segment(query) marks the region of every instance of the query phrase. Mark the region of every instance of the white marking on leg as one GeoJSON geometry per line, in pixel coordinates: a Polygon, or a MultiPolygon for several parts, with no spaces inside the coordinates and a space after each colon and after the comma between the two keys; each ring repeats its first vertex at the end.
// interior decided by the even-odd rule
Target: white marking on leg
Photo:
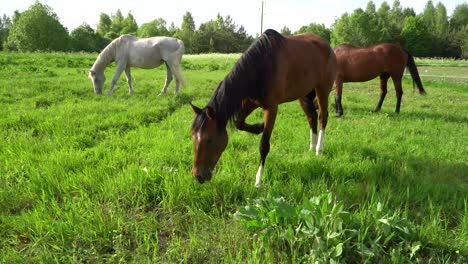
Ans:
{"type": "Polygon", "coordinates": [[[313,133],[312,129],[310,129],[310,147],[309,151],[311,151],[315,150],[317,143],[318,137],[316,133],[313,133]]]}
{"type": "Polygon", "coordinates": [[[201,131],[198,131],[196,135],[197,136],[197,140],[198,142],[201,141],[202,136],[201,131]]]}
{"type": "Polygon", "coordinates": [[[256,180],[255,187],[259,188],[260,186],[261,188],[261,180],[263,172],[264,166],[261,164],[259,167],[259,168],[256,175],[256,180]]]}
{"type": "Polygon", "coordinates": [[[318,140],[316,148],[316,156],[320,156],[322,154],[323,148],[323,143],[324,133],[325,133],[323,129],[322,128],[319,132],[318,140]]]}

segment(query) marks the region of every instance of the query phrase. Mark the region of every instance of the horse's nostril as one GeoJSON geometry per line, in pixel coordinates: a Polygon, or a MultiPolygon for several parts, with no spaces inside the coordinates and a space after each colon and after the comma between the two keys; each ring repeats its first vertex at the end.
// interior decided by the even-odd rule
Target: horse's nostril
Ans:
{"type": "Polygon", "coordinates": [[[196,174],[195,177],[199,183],[203,184],[205,182],[205,178],[200,174],[196,174]]]}

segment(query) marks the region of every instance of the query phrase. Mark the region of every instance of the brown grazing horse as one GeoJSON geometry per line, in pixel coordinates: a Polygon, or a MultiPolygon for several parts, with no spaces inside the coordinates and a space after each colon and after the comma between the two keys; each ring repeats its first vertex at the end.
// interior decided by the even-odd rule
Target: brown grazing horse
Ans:
{"type": "Polygon", "coordinates": [[[375,112],[380,111],[382,105],[387,92],[387,80],[391,77],[395,87],[397,99],[396,112],[400,113],[400,107],[403,91],[401,82],[405,68],[408,67],[411,75],[419,90],[420,94],[425,94],[425,93],[413,56],[398,45],[389,43],[386,43],[363,48],[358,48],[351,45],[341,45],[334,49],[337,60],[338,68],[335,83],[336,90],[335,103],[335,109],[339,116],[343,115],[343,110],[341,102],[343,85],[344,82],[363,82],[368,81],[380,76],[380,99],[376,107],[375,112]]]}
{"type": "Polygon", "coordinates": [[[328,98],[334,82],[336,71],[336,59],[333,51],[329,45],[318,36],[310,34],[297,35],[286,38],[273,30],[267,30],[249,48],[241,57],[230,72],[219,85],[209,101],[207,106],[201,109],[192,104],[192,108],[196,115],[191,129],[194,146],[194,163],[192,171],[193,176],[201,183],[211,179],[213,169],[227,145],[228,139],[226,128],[228,121],[232,120],[237,128],[255,134],[263,133],[260,145],[260,164],[256,177],[256,187],[260,186],[266,157],[270,149],[270,138],[274,125],[279,104],[298,99],[307,117],[311,131],[311,148],[316,150],[318,156],[323,150],[323,139],[328,117],[328,98]],[[244,119],[258,107],[263,108],[264,122],[256,124],[246,124],[244,119]],[[317,137],[317,116],[316,104],[320,111],[320,132],[317,137]]]}

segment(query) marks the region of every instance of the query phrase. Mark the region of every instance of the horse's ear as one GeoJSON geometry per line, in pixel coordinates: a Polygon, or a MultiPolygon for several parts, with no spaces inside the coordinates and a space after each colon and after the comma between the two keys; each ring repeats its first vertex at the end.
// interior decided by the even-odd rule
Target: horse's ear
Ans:
{"type": "Polygon", "coordinates": [[[190,102],[190,104],[194,113],[196,114],[200,114],[202,111],[201,109],[194,105],[190,102]]]}
{"type": "Polygon", "coordinates": [[[209,119],[214,119],[216,117],[216,113],[214,109],[211,106],[207,106],[206,109],[206,115],[207,115],[209,119]]]}

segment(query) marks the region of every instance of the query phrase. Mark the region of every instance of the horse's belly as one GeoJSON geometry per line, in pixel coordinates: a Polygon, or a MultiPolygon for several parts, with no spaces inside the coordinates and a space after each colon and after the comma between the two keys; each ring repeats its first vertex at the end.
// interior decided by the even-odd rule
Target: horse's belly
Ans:
{"type": "Polygon", "coordinates": [[[136,61],[132,61],[130,64],[131,66],[140,68],[145,69],[152,69],[157,67],[161,65],[163,62],[162,60],[156,61],[142,61],[144,60],[138,61],[138,60],[136,61]]]}
{"type": "Polygon", "coordinates": [[[343,76],[343,81],[346,82],[364,82],[369,81],[375,78],[381,74],[378,72],[365,72],[367,73],[359,72],[361,73],[349,74],[343,76]]]}

